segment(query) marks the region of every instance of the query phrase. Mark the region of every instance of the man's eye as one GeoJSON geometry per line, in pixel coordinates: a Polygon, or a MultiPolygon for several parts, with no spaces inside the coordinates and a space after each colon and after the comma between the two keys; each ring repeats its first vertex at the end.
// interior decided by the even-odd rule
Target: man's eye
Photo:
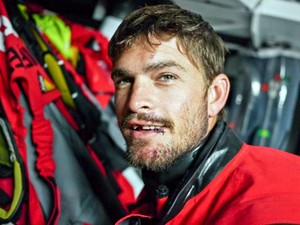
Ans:
{"type": "Polygon", "coordinates": [[[160,76],[159,79],[159,80],[166,81],[175,80],[176,78],[174,75],[170,74],[164,74],[160,76]]]}
{"type": "Polygon", "coordinates": [[[122,86],[126,84],[131,82],[131,79],[127,78],[123,78],[125,79],[118,79],[114,81],[115,85],[118,86],[122,86]]]}

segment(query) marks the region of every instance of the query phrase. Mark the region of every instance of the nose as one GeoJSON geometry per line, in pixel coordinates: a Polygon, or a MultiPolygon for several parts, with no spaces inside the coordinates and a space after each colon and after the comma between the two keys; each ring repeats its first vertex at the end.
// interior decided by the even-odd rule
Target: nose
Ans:
{"type": "Polygon", "coordinates": [[[154,87],[151,83],[151,82],[147,80],[141,81],[143,80],[135,80],[135,81],[132,86],[129,99],[128,106],[131,111],[137,113],[142,112],[144,113],[152,109],[154,105],[155,93],[154,87]]]}

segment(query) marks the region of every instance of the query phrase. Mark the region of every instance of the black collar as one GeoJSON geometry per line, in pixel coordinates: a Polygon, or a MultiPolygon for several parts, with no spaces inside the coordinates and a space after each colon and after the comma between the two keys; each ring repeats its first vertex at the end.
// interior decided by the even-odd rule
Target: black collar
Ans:
{"type": "MultiPolygon", "coordinates": [[[[145,188],[147,188],[147,192],[154,196],[158,194],[157,192],[161,186],[165,186],[168,190],[169,194],[173,193],[177,185],[191,165],[197,155],[200,146],[198,146],[198,147],[191,151],[190,151],[182,156],[177,160],[171,166],[165,170],[161,172],[155,172],[147,170],[143,170],[142,173],[142,177],[145,184],[145,188]]],[[[165,196],[160,196],[163,197],[165,196]]]]}

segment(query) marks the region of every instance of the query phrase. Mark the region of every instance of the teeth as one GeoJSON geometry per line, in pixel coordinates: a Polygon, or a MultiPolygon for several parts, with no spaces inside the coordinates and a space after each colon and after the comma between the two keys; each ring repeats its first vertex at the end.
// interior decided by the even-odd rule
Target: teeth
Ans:
{"type": "Polygon", "coordinates": [[[153,130],[158,129],[161,127],[155,126],[143,126],[142,129],[147,130],[153,130]]]}
{"type": "Polygon", "coordinates": [[[157,130],[161,128],[162,127],[156,126],[140,126],[142,127],[138,126],[134,125],[136,126],[133,126],[134,131],[135,130],[138,130],[139,128],[145,130],[157,130]]]}

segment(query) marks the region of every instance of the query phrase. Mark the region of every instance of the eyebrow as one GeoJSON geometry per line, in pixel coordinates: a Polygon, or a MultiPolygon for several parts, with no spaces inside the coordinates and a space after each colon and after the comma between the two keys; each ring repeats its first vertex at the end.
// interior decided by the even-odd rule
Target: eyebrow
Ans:
{"type": "Polygon", "coordinates": [[[119,68],[121,69],[113,69],[113,71],[111,73],[111,78],[113,79],[117,77],[128,76],[130,76],[130,74],[127,70],[123,69],[119,68]]]}
{"type": "Polygon", "coordinates": [[[186,71],[186,69],[176,62],[172,60],[168,60],[170,61],[164,61],[155,63],[151,63],[147,65],[146,63],[146,65],[143,69],[144,73],[145,72],[157,71],[165,68],[175,67],[181,70],[186,71]]]}
{"type": "MultiPolygon", "coordinates": [[[[165,61],[154,63],[146,64],[144,68],[143,67],[143,72],[148,73],[146,72],[157,71],[166,68],[174,67],[179,69],[183,71],[186,71],[186,69],[176,62],[172,60],[167,60],[169,61],[165,61]]],[[[117,68],[119,69],[114,69],[111,74],[111,77],[114,78],[122,76],[126,76],[124,77],[130,76],[131,73],[127,71],[128,70],[121,68],[117,68]]]]}

